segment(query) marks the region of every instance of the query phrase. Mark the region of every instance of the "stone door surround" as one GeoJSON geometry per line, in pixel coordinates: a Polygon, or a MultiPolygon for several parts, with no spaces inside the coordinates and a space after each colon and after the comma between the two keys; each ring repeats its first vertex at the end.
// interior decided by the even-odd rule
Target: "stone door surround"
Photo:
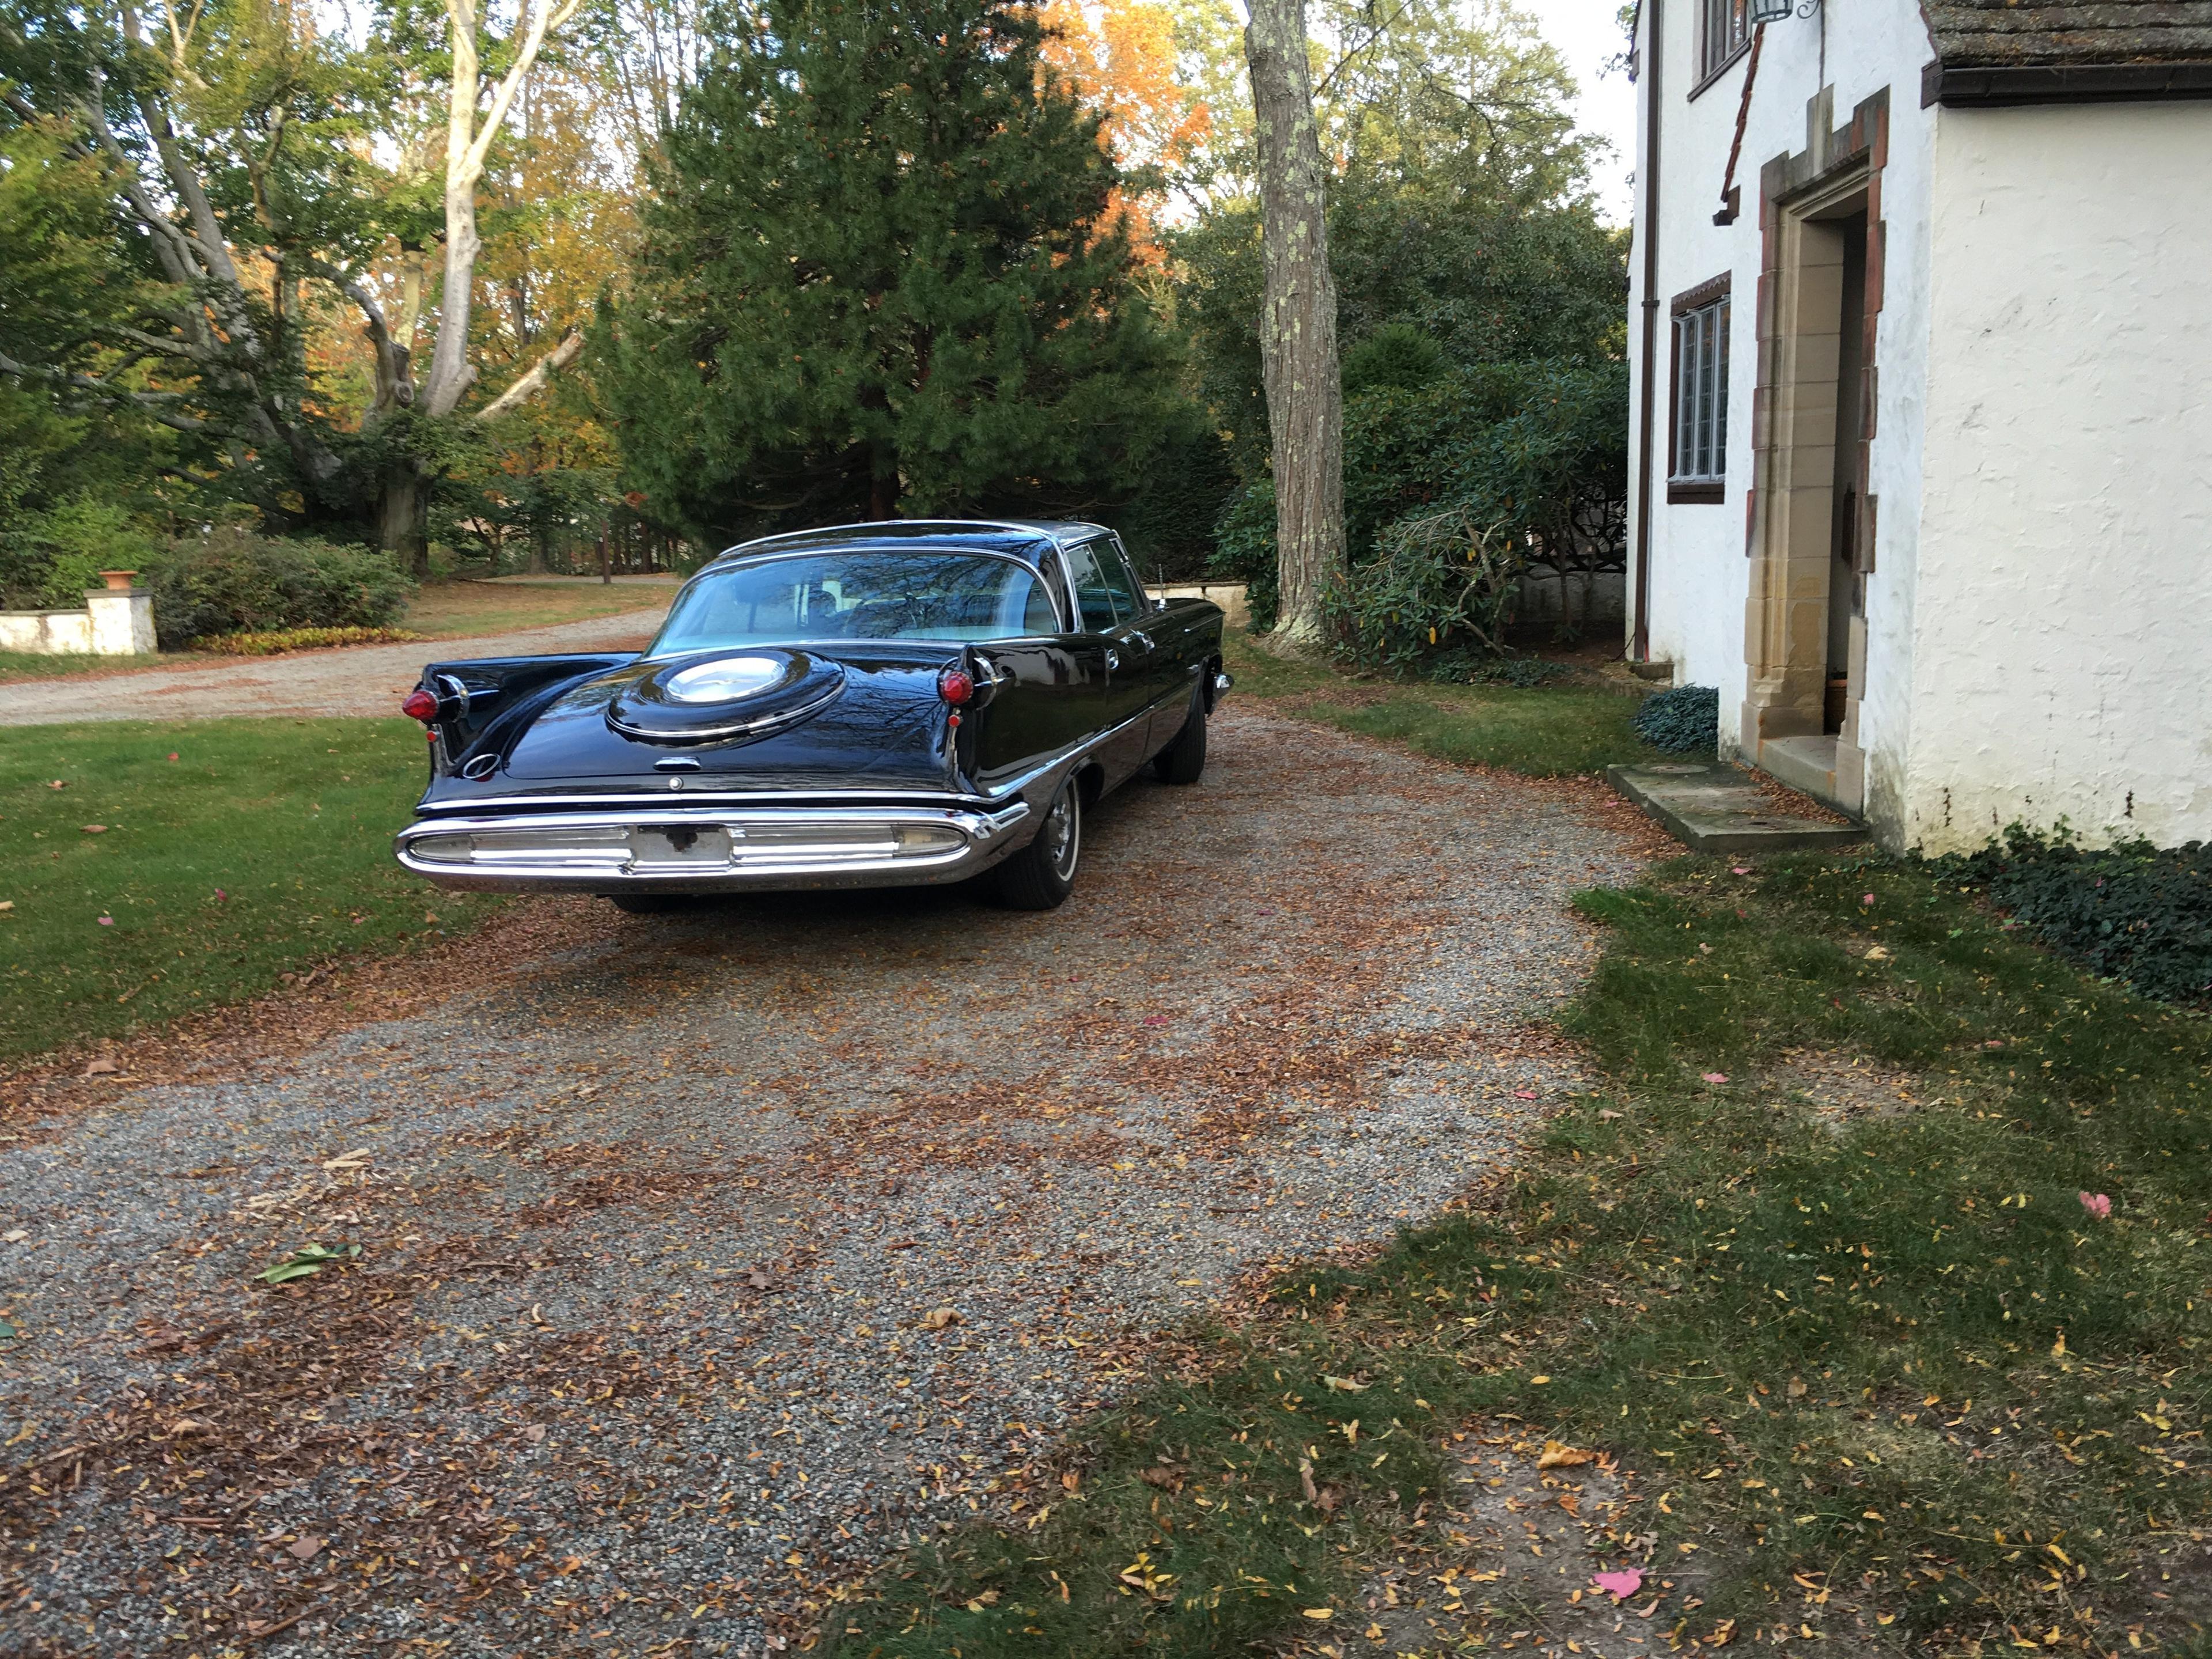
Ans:
{"type": "Polygon", "coordinates": [[[1859,103],[1845,127],[1832,129],[1833,88],[1825,88],[1807,103],[1807,149],[1772,158],[1761,169],[1762,265],[1756,299],[1758,354],[1753,414],[1753,481],[1747,495],[1747,553],[1752,562],[1746,617],[1747,695],[1740,716],[1742,754],[1763,766],[1762,746],[1791,743],[1791,782],[1807,787],[1801,749],[1820,748],[1829,787],[1811,791],[1855,813],[1864,803],[1864,757],[1856,740],[1866,653],[1863,620],[1851,620],[1846,716],[1830,758],[1823,735],[1837,444],[1855,444],[1856,521],[1850,529],[1859,580],[1873,568],[1876,501],[1868,494],[1868,453],[1875,425],[1875,332],[1881,303],[1885,233],[1881,214],[1881,173],[1887,156],[1887,88],[1859,103]],[[1820,221],[1856,211],[1863,195],[1867,237],[1859,431],[1837,432],[1844,243],[1841,233],[1820,221]]]}

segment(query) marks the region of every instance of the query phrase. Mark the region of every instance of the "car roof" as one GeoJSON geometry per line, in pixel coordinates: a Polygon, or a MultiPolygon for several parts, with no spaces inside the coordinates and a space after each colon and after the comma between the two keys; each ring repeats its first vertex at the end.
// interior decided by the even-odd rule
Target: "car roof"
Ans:
{"type": "Polygon", "coordinates": [[[726,549],[709,566],[767,552],[787,553],[819,549],[852,551],[933,547],[1010,554],[1034,562],[1048,545],[1059,546],[1109,533],[1104,526],[1087,522],[1006,520],[899,520],[829,526],[756,538],[726,549]]]}

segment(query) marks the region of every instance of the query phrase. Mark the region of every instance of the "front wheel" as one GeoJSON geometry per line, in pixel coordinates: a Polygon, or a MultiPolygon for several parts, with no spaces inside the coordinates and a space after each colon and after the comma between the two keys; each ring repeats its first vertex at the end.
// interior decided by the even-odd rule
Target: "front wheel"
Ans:
{"type": "Polygon", "coordinates": [[[1203,773],[1206,757],[1206,716],[1203,694],[1194,696],[1184,725],[1176,738],[1155,757],[1153,764],[1156,775],[1163,781],[1173,785],[1187,785],[1197,782],[1203,773]]]}
{"type": "Polygon", "coordinates": [[[1063,785],[1030,842],[1000,865],[995,873],[999,900],[1010,908],[1044,911],[1060,906],[1072,890],[1080,854],[1080,799],[1077,780],[1071,775],[1063,785]]]}

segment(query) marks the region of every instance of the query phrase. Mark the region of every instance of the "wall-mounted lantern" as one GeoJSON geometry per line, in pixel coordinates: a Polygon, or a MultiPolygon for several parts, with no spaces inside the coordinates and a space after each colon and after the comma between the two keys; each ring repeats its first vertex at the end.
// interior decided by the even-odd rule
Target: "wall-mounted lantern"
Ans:
{"type": "Polygon", "coordinates": [[[1789,18],[1796,9],[1796,0],[1750,0],[1749,20],[1754,26],[1781,21],[1789,18]]]}

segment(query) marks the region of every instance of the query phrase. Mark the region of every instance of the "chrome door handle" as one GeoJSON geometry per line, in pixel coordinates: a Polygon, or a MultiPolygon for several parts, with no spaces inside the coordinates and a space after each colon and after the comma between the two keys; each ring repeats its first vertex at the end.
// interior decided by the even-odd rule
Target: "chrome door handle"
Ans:
{"type": "Polygon", "coordinates": [[[1118,669],[1121,665],[1121,659],[1117,652],[1109,649],[1105,653],[1105,664],[1109,672],[1118,669]]]}

